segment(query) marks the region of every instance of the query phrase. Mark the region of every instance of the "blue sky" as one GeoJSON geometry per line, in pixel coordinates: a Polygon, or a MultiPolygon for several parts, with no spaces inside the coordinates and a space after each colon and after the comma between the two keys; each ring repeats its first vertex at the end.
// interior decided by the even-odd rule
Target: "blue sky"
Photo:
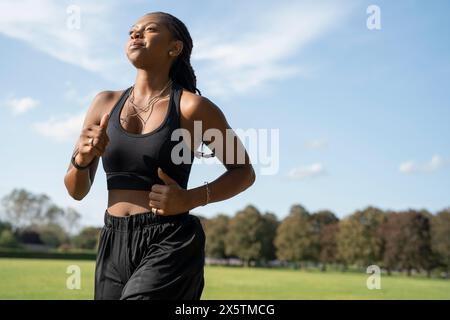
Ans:
{"type": "MultiPolygon", "coordinates": [[[[101,225],[107,202],[106,176],[100,163],[92,190],[82,201],[75,201],[67,194],[63,179],[87,109],[94,95],[100,91],[124,89],[134,82],[135,70],[125,57],[124,48],[128,29],[142,14],[153,11],[167,11],[186,23],[194,42],[192,61],[202,93],[220,107],[233,128],[264,130],[279,129],[279,150],[276,174],[263,175],[259,154],[250,154],[257,173],[257,181],[251,188],[231,199],[196,208],[190,212],[209,217],[222,213],[230,215],[252,203],[262,212],[271,211],[282,220],[293,204],[300,203],[312,212],[328,208],[341,217],[370,205],[386,209],[426,208],[433,213],[450,205],[450,82],[449,1],[443,1],[253,1],[167,1],[96,1],[94,5],[88,1],[0,1],[0,130],[2,137],[0,196],[6,195],[14,188],[25,188],[35,193],[47,193],[58,205],[74,207],[83,215],[83,224],[101,225]],[[369,30],[366,25],[368,5],[376,5],[380,8],[381,30],[369,30]],[[67,28],[70,4],[80,7],[80,29],[67,28]]],[[[213,180],[225,171],[217,162],[212,164],[194,163],[188,187],[192,188],[213,180]]]]}

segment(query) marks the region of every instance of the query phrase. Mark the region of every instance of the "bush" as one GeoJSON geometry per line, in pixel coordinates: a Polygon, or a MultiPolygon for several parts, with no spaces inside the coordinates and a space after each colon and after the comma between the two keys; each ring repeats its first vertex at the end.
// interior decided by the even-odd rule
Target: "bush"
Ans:
{"type": "Polygon", "coordinates": [[[73,243],[75,247],[85,249],[95,249],[97,248],[98,240],[101,228],[91,227],[85,227],[79,234],[73,238],[73,243]]]}
{"type": "Polygon", "coordinates": [[[67,242],[67,235],[62,227],[58,225],[54,224],[50,224],[46,225],[40,226],[37,229],[40,238],[43,243],[51,247],[55,248],[61,245],[62,243],[67,242]]]}
{"type": "Polygon", "coordinates": [[[0,249],[0,258],[22,258],[45,259],[52,259],[75,260],[94,260],[95,262],[96,257],[96,253],[91,251],[87,252],[88,251],[76,252],[57,252],[53,251],[45,252],[31,251],[16,249],[9,249],[3,248],[5,249],[0,249]]]}
{"type": "Polygon", "coordinates": [[[69,252],[73,249],[72,245],[71,245],[67,243],[64,243],[60,245],[57,250],[59,252],[69,252]]]}
{"type": "Polygon", "coordinates": [[[0,233],[0,247],[12,248],[16,248],[19,247],[19,244],[15,236],[12,232],[11,230],[5,229],[0,233]]]}
{"type": "Polygon", "coordinates": [[[0,221],[0,234],[3,232],[1,231],[8,230],[12,231],[12,225],[8,222],[0,221]]]}
{"type": "Polygon", "coordinates": [[[37,231],[30,227],[19,229],[16,232],[18,241],[24,244],[42,244],[39,234],[37,231]]]}

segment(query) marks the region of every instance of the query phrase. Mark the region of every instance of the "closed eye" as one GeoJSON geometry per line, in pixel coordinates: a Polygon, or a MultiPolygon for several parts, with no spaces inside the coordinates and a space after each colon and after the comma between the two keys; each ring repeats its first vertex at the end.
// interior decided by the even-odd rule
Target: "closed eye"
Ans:
{"type": "MultiPolygon", "coordinates": [[[[157,30],[153,27],[147,27],[146,26],[145,31],[155,31],[157,30]]],[[[131,35],[133,32],[133,30],[130,30],[128,33],[128,35],[131,35]]]]}

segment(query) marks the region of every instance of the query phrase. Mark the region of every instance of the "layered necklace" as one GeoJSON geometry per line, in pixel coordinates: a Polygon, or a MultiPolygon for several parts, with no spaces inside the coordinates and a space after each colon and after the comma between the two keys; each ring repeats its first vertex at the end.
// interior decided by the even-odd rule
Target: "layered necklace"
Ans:
{"type": "Polygon", "coordinates": [[[124,117],[120,118],[123,126],[128,122],[128,118],[136,116],[143,122],[144,129],[153,111],[153,107],[155,103],[159,101],[168,97],[170,93],[166,95],[162,95],[165,90],[172,84],[172,80],[170,78],[169,80],[162,90],[159,93],[152,97],[152,96],[149,97],[146,106],[143,108],[134,103],[134,84],[132,87],[128,95],[127,104],[128,102],[128,109],[133,109],[136,113],[128,114],[124,117]],[[148,119],[144,119],[139,115],[146,112],[151,109],[151,110],[147,118],[148,119]]]}

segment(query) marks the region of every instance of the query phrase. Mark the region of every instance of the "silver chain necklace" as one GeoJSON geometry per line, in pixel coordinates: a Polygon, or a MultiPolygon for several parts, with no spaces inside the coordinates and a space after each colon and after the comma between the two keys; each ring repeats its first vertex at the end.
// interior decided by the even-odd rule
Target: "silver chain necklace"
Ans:
{"type": "Polygon", "coordinates": [[[136,116],[143,122],[143,126],[144,128],[149,119],[153,111],[153,107],[155,103],[163,99],[163,98],[167,98],[170,94],[163,96],[162,97],[162,93],[172,84],[172,80],[170,79],[161,91],[157,95],[153,96],[149,96],[146,107],[142,108],[134,103],[134,84],[132,87],[128,95],[127,104],[132,107],[127,109],[134,109],[136,112],[133,114],[128,114],[124,117],[119,118],[123,124],[128,123],[128,118],[136,116]],[[139,115],[144,112],[147,112],[151,107],[151,111],[148,116],[145,120],[139,115]]]}

